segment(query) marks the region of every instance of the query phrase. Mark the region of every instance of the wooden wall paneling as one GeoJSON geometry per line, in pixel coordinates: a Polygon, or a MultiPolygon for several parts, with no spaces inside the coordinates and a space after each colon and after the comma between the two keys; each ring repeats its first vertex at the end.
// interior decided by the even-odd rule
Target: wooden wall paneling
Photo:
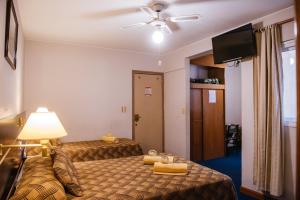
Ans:
{"type": "Polygon", "coordinates": [[[265,198],[263,194],[263,193],[258,192],[254,190],[241,186],[240,191],[242,194],[246,195],[258,200],[265,200],[265,198]]]}
{"type": "Polygon", "coordinates": [[[225,130],[224,126],[225,122],[224,115],[224,90],[214,90],[216,93],[216,103],[209,103],[209,89],[203,89],[203,146],[203,160],[207,160],[219,157],[223,157],[225,154],[225,147],[224,138],[225,130]]]}
{"type": "Polygon", "coordinates": [[[190,154],[191,160],[196,161],[202,160],[202,132],[203,127],[202,126],[203,121],[202,120],[202,89],[191,89],[190,92],[190,101],[191,109],[190,116],[191,114],[190,121],[190,125],[191,129],[190,138],[191,153],[190,154]]]}
{"type": "Polygon", "coordinates": [[[223,84],[212,84],[196,83],[191,83],[191,88],[196,89],[196,88],[203,89],[214,89],[216,90],[221,89],[225,89],[225,85],[223,84]]]}

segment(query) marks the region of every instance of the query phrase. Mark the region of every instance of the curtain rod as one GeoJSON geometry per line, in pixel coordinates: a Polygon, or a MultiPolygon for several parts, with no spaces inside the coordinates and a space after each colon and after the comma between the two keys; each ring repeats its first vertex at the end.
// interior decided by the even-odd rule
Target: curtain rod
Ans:
{"type": "MultiPolygon", "coordinates": [[[[271,24],[271,25],[275,25],[276,24],[280,26],[287,23],[295,21],[295,18],[293,17],[282,21],[271,24]]],[[[261,27],[259,28],[254,30],[254,32],[259,32],[261,30],[265,29],[265,27],[261,27]]]]}
{"type": "Polygon", "coordinates": [[[281,25],[291,22],[295,21],[295,20],[294,16],[293,18],[291,18],[275,23],[276,24],[281,25]]]}

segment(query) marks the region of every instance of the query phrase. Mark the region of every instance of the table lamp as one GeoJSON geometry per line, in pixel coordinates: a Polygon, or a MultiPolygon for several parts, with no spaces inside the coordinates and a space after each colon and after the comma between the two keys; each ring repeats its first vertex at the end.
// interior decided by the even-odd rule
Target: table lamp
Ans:
{"type": "Polygon", "coordinates": [[[40,140],[40,144],[35,144],[13,145],[0,145],[1,150],[0,151],[0,156],[2,151],[2,147],[41,147],[42,149],[42,155],[43,157],[47,156],[47,150],[49,143],[49,139],[53,139],[62,137],[67,135],[67,134],[62,124],[59,119],[55,113],[56,112],[49,112],[47,108],[41,107],[42,108],[38,108],[36,112],[31,113],[28,119],[20,133],[17,139],[20,140],[40,140]]]}

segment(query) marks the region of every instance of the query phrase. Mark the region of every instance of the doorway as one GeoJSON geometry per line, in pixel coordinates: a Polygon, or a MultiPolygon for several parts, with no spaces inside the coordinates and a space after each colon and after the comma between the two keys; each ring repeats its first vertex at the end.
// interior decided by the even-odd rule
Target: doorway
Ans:
{"type": "MultiPolygon", "coordinates": [[[[190,156],[191,160],[199,164],[213,169],[223,173],[231,177],[236,188],[240,188],[241,184],[241,125],[241,67],[230,67],[225,64],[214,64],[212,52],[208,51],[200,55],[196,55],[190,59],[189,67],[190,89],[190,156]]],[[[241,194],[238,189],[237,194],[239,199],[251,199],[241,194]]]]}
{"type": "Polygon", "coordinates": [[[147,153],[150,149],[154,149],[160,152],[164,152],[164,74],[159,72],[137,71],[132,71],[132,84],[133,104],[132,121],[133,139],[138,142],[139,142],[144,152],[147,153]]]}
{"type": "Polygon", "coordinates": [[[190,60],[190,157],[192,161],[208,160],[223,157],[225,154],[225,89],[225,65],[218,64],[214,64],[213,59],[213,55],[210,53],[190,60]]]}

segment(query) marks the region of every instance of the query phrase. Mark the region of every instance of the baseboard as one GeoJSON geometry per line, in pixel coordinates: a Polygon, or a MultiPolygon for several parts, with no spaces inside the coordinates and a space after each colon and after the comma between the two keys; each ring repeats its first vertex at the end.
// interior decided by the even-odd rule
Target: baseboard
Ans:
{"type": "Polygon", "coordinates": [[[241,186],[240,188],[240,192],[243,194],[259,200],[264,200],[264,196],[263,193],[258,192],[254,190],[250,189],[246,187],[241,186]]]}

